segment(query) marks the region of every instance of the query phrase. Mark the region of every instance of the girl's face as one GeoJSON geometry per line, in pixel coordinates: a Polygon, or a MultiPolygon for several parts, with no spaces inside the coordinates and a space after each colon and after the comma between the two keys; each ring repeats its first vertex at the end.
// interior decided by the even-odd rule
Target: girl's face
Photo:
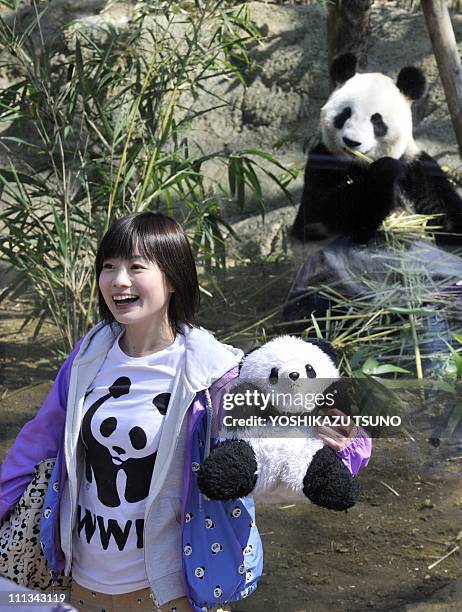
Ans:
{"type": "Polygon", "coordinates": [[[167,317],[168,306],[170,295],[173,291],[164,274],[159,268],[156,263],[148,261],[136,255],[129,259],[117,257],[105,259],[99,278],[99,288],[108,307],[117,321],[122,324],[127,325],[159,317],[159,321],[167,317]]]}

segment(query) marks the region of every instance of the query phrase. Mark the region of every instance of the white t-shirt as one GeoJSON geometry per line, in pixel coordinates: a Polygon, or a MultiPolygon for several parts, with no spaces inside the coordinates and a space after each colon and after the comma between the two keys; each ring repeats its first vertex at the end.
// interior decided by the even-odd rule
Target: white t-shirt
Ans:
{"type": "Polygon", "coordinates": [[[86,589],[111,594],[127,593],[149,586],[144,565],[143,537],[146,503],[163,424],[174,379],[184,355],[184,337],[178,333],[174,343],[165,349],[144,357],[130,357],[121,350],[119,343],[121,335],[116,340],[86,395],[80,434],[85,448],[84,470],[78,497],[77,524],[73,534],[73,578],[86,589]]]}

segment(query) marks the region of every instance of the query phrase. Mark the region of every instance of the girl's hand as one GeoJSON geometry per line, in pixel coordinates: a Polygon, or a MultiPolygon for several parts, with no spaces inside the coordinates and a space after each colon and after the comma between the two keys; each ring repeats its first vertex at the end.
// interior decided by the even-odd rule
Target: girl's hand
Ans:
{"type": "Polygon", "coordinates": [[[316,431],[317,437],[321,440],[328,446],[336,451],[340,451],[350,444],[352,440],[356,437],[357,429],[353,421],[340,410],[332,408],[333,409],[324,409],[320,410],[320,414],[324,416],[338,416],[343,417],[343,423],[348,419],[348,424],[329,427],[330,426],[317,426],[316,431]]]}

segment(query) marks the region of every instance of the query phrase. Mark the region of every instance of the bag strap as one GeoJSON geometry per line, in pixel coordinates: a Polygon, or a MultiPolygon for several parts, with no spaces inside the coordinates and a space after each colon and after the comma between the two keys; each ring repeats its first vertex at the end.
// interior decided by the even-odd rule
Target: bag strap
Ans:
{"type": "Polygon", "coordinates": [[[225,373],[220,379],[216,381],[209,389],[205,390],[208,413],[212,416],[211,431],[211,437],[216,439],[219,435],[223,413],[222,407],[219,402],[214,408],[211,398],[211,394],[215,398],[220,397],[224,390],[237,379],[239,370],[238,364],[225,373]]]}
{"type": "Polygon", "coordinates": [[[204,456],[204,460],[207,458],[210,452],[211,442],[212,437],[217,437],[218,433],[218,425],[217,427],[218,420],[217,416],[219,416],[214,413],[214,409],[210,393],[208,389],[205,390],[205,395],[207,410],[207,417],[208,423],[205,443],[204,456]]]}

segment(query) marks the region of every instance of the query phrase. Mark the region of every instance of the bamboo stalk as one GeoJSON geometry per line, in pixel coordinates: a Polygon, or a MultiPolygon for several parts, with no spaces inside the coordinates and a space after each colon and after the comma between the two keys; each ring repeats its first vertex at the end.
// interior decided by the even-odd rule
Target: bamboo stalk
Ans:
{"type": "Polygon", "coordinates": [[[462,154],[462,67],[446,0],[422,0],[421,4],[439,71],[456,137],[460,153],[462,154]]]}

